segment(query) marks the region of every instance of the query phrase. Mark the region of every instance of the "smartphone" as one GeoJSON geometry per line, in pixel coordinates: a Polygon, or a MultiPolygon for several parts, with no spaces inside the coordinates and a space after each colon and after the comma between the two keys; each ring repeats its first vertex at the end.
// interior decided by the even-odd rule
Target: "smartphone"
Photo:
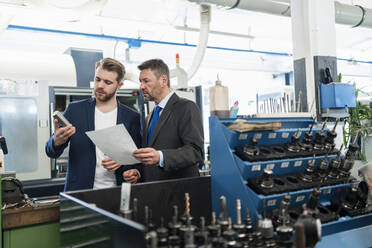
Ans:
{"type": "Polygon", "coordinates": [[[53,118],[58,120],[58,123],[63,127],[64,127],[70,124],[70,122],[65,118],[61,112],[57,111],[56,110],[53,114],[53,118]]]}

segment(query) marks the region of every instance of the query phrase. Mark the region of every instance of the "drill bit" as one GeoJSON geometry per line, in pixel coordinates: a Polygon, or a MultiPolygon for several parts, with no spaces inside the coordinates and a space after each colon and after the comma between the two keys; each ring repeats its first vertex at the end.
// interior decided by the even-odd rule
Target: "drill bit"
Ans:
{"type": "Polygon", "coordinates": [[[219,221],[218,221],[221,228],[222,233],[227,230],[228,225],[227,212],[226,200],[225,196],[221,196],[220,199],[220,210],[219,221]]]}
{"type": "Polygon", "coordinates": [[[309,130],[308,133],[311,133],[314,125],[315,124],[315,120],[314,120],[311,125],[309,130]]]}
{"type": "Polygon", "coordinates": [[[138,200],[139,199],[135,198],[133,200],[133,220],[137,222],[138,220],[138,200]]]}
{"type": "Polygon", "coordinates": [[[221,196],[220,199],[220,213],[219,217],[221,221],[227,221],[227,214],[226,210],[227,212],[226,205],[226,200],[225,196],[221,196]]]}
{"type": "Polygon", "coordinates": [[[325,120],[322,124],[322,127],[320,132],[323,132],[326,126],[326,122],[325,120]]]}
{"type": "Polygon", "coordinates": [[[144,209],[145,213],[145,226],[148,227],[149,221],[149,207],[147,206],[146,205],[144,209]]]}
{"type": "Polygon", "coordinates": [[[238,199],[236,201],[236,212],[237,220],[237,224],[240,225],[242,224],[241,211],[241,201],[242,200],[238,199]]]}
{"type": "Polygon", "coordinates": [[[214,212],[212,212],[211,224],[208,226],[208,230],[210,234],[210,236],[215,238],[220,236],[221,232],[220,226],[218,224],[217,226],[216,219],[216,213],[214,212]]]}
{"type": "Polygon", "coordinates": [[[253,232],[253,228],[252,221],[250,217],[249,208],[246,208],[246,212],[245,223],[247,233],[249,233],[253,232]]]}
{"type": "Polygon", "coordinates": [[[205,219],[202,215],[202,217],[200,217],[200,229],[201,231],[205,231],[205,219]]]}
{"type": "Polygon", "coordinates": [[[214,225],[216,225],[216,214],[213,210],[212,215],[211,224],[214,225]]]}
{"type": "Polygon", "coordinates": [[[334,126],[332,130],[332,132],[335,132],[337,126],[339,121],[339,119],[337,119],[334,126]]]}
{"type": "Polygon", "coordinates": [[[246,235],[245,234],[245,230],[246,226],[242,223],[241,208],[241,201],[238,197],[238,199],[236,199],[236,223],[237,224],[233,225],[233,229],[236,231],[237,235],[237,239],[241,241],[245,239],[246,235]]]}
{"type": "Polygon", "coordinates": [[[340,157],[342,151],[344,146],[344,144],[341,144],[341,145],[337,153],[337,156],[340,157]]]}
{"type": "Polygon", "coordinates": [[[190,215],[190,200],[189,193],[185,193],[185,210],[184,215],[190,215]]]}
{"type": "Polygon", "coordinates": [[[169,228],[171,231],[172,235],[177,235],[178,232],[181,226],[181,224],[178,220],[178,206],[176,205],[173,206],[173,211],[172,222],[171,222],[168,224],[169,228]]]}
{"type": "Polygon", "coordinates": [[[178,207],[179,206],[175,205],[173,207],[173,222],[177,222],[178,216],[178,207]]]}

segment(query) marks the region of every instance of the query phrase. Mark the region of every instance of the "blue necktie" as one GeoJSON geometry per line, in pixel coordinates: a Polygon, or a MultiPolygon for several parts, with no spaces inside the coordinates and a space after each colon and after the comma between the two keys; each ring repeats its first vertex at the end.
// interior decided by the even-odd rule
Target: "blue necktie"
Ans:
{"type": "Polygon", "coordinates": [[[154,129],[155,129],[156,124],[159,118],[160,111],[162,110],[162,107],[158,106],[156,106],[154,110],[154,112],[152,118],[151,124],[149,129],[148,132],[147,144],[149,144],[151,137],[152,134],[154,129]]]}

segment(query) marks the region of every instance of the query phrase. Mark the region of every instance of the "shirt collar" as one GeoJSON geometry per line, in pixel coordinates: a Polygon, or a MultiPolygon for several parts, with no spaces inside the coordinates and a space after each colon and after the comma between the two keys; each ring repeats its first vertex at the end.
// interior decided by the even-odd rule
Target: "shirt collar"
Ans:
{"type": "Polygon", "coordinates": [[[167,103],[170,98],[174,93],[175,92],[171,91],[157,106],[162,107],[160,108],[164,109],[167,103]]]}

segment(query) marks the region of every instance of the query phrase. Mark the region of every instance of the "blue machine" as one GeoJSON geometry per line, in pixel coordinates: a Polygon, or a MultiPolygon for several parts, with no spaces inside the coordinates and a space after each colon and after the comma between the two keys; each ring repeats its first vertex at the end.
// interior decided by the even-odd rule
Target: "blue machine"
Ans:
{"type": "Polygon", "coordinates": [[[351,84],[335,83],[328,84],[320,83],[320,98],[321,108],[346,108],[344,107],[354,108],[356,107],[355,88],[355,86],[351,84]]]}
{"type": "MultiPolygon", "coordinates": [[[[257,217],[261,215],[264,208],[269,211],[278,208],[282,199],[287,193],[268,195],[260,195],[256,193],[247,185],[248,179],[257,177],[263,174],[265,168],[271,169],[274,175],[279,175],[304,171],[307,163],[312,157],[297,158],[276,160],[255,162],[247,162],[240,159],[234,152],[235,147],[243,146],[249,143],[254,136],[259,145],[271,145],[284,144],[290,141],[292,136],[297,132],[301,132],[301,140],[303,137],[304,133],[310,131],[310,126],[313,122],[313,118],[252,118],[244,119],[248,122],[261,123],[270,122],[281,122],[282,126],[280,130],[260,131],[252,131],[241,133],[232,131],[226,127],[237,119],[220,119],[214,116],[209,118],[210,134],[211,173],[212,201],[212,207],[218,217],[219,209],[219,199],[222,195],[226,197],[227,203],[228,215],[236,222],[235,200],[239,198],[242,204],[243,216],[245,213],[245,208],[249,209],[253,222],[256,223],[257,217]],[[262,206],[265,201],[265,207],[262,206]]],[[[320,247],[350,247],[341,245],[344,243],[333,243],[332,235],[347,231],[354,230],[354,234],[358,235],[357,229],[360,228],[371,230],[368,226],[372,224],[372,214],[354,217],[343,217],[336,221],[330,222],[322,225],[322,234],[328,246],[317,246],[320,247]]],[[[322,203],[328,202],[334,198],[339,198],[345,195],[351,183],[328,186],[320,187],[321,193],[319,200],[322,203]]],[[[289,192],[291,199],[290,206],[299,206],[306,203],[314,189],[307,189],[289,192]]],[[[368,243],[368,246],[372,246],[372,237],[360,237],[367,240],[360,241],[360,246],[354,242],[354,247],[368,247],[363,245],[368,243]]],[[[319,162],[325,156],[317,156],[315,159],[315,168],[319,162]]],[[[312,128],[313,134],[321,129],[319,128],[312,128]]],[[[329,160],[337,155],[328,155],[329,160]]]]}
{"type": "Polygon", "coordinates": [[[337,83],[331,83],[327,84],[323,83],[319,83],[319,90],[320,112],[323,117],[327,117],[342,118],[348,116],[348,112],[347,108],[355,108],[356,106],[355,86],[351,84],[337,83]]]}

